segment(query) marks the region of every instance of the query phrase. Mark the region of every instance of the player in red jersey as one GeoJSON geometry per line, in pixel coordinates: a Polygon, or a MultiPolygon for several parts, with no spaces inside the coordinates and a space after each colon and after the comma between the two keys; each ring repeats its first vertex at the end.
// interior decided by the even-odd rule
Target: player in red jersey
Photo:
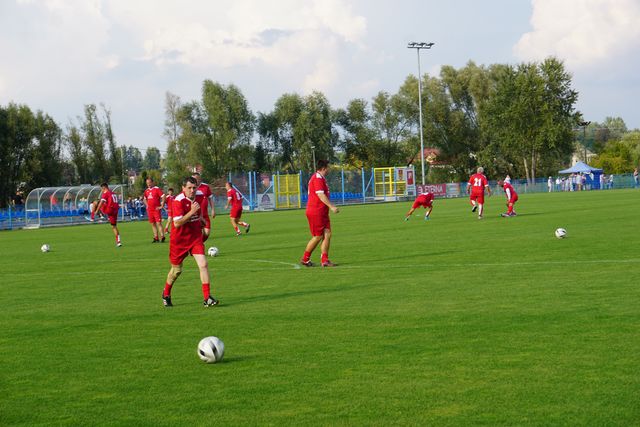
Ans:
{"type": "Polygon", "coordinates": [[[170,231],[170,226],[172,222],[172,206],[174,189],[172,188],[168,188],[165,200],[167,212],[167,220],[166,224],[164,228],[164,233],[169,235],[170,231]]]}
{"type": "Polygon", "coordinates": [[[250,230],[250,224],[240,221],[242,214],[243,209],[242,204],[242,196],[233,186],[232,182],[227,182],[225,185],[227,192],[227,203],[224,209],[228,209],[231,205],[230,218],[231,224],[235,231],[237,236],[241,235],[238,225],[245,227],[245,233],[248,233],[250,230]]]}
{"type": "Polygon", "coordinates": [[[478,218],[482,220],[483,214],[484,199],[485,189],[486,189],[488,195],[491,196],[491,192],[486,175],[485,177],[483,167],[477,167],[477,173],[472,175],[468,181],[467,192],[470,193],[470,199],[472,207],[472,212],[475,212],[478,208],[478,218]]]}
{"type": "Polygon", "coordinates": [[[425,215],[424,220],[430,220],[430,214],[433,208],[433,203],[434,197],[433,193],[427,192],[418,196],[417,196],[411,208],[406,215],[405,221],[408,221],[410,217],[416,209],[422,206],[426,209],[428,209],[425,215]]]}
{"type": "Polygon", "coordinates": [[[164,242],[165,240],[164,232],[162,225],[161,210],[165,200],[165,196],[161,189],[156,186],[152,178],[146,178],[147,189],[144,192],[144,202],[147,212],[149,221],[151,225],[154,237],[152,243],[164,242]],[[160,235],[161,240],[158,239],[160,235]]]}
{"type": "Polygon", "coordinates": [[[507,213],[502,213],[501,216],[504,217],[509,217],[516,216],[514,209],[514,205],[518,200],[518,195],[513,187],[510,182],[510,178],[506,176],[504,182],[500,181],[498,183],[503,189],[507,198],[507,206],[508,210],[507,213]]]}
{"type": "Polygon", "coordinates": [[[306,214],[312,236],[305,249],[301,264],[309,267],[313,265],[310,259],[312,253],[319,243],[321,243],[321,265],[324,267],[334,267],[335,265],[329,260],[328,255],[330,246],[331,230],[329,215],[329,209],[334,213],[339,213],[339,209],[330,202],[330,195],[328,186],[325,178],[329,169],[329,162],[325,160],[318,160],[317,165],[318,169],[311,177],[308,184],[308,200],[306,210],[306,214]]]}
{"type": "Polygon", "coordinates": [[[101,186],[102,192],[98,204],[91,214],[91,221],[94,221],[95,213],[100,211],[107,216],[116,240],[116,246],[121,247],[122,245],[117,223],[119,208],[118,200],[116,195],[110,191],[107,183],[102,183],[101,186]]]}
{"type": "Polygon", "coordinates": [[[203,182],[200,173],[194,172],[192,176],[197,182],[197,191],[200,191],[204,196],[207,201],[207,206],[211,207],[211,216],[209,216],[209,208],[203,210],[203,217],[205,220],[205,225],[203,230],[204,240],[205,242],[207,240],[210,234],[211,224],[211,220],[215,218],[215,209],[214,205],[213,194],[209,185],[203,182]]]}
{"type": "Polygon", "coordinates": [[[192,177],[187,177],[182,184],[182,192],[174,198],[172,207],[173,221],[173,230],[170,236],[170,247],[169,256],[171,268],[168,274],[163,293],[163,306],[172,307],[171,294],[171,289],[176,280],[181,273],[184,259],[189,255],[193,256],[199,269],[205,308],[218,305],[219,301],[212,297],[210,291],[210,278],[207,259],[205,255],[202,231],[203,223],[203,207],[198,203],[196,193],[197,181],[192,177]]]}

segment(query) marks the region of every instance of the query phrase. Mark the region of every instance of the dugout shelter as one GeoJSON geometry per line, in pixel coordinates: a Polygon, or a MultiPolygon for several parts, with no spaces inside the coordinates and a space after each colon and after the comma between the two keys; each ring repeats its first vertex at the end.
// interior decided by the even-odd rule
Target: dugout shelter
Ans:
{"type": "MultiPolygon", "coordinates": [[[[73,225],[87,222],[86,217],[90,215],[90,203],[99,199],[101,192],[100,186],[82,185],[83,186],[59,187],[42,187],[34,189],[29,193],[25,201],[25,228],[36,228],[48,226],[73,225]]],[[[110,190],[118,196],[120,207],[119,220],[124,220],[124,210],[123,206],[125,187],[121,185],[110,185],[110,190]]]]}

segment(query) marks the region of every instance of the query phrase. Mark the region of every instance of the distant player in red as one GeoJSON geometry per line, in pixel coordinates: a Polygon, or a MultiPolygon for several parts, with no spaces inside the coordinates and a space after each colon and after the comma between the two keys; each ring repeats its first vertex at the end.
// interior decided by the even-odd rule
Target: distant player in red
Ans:
{"type": "Polygon", "coordinates": [[[330,246],[331,230],[329,215],[329,209],[334,213],[338,213],[339,209],[330,202],[330,195],[328,186],[325,178],[329,169],[329,162],[325,160],[318,160],[317,165],[318,169],[311,177],[308,184],[308,200],[306,210],[306,214],[312,236],[305,249],[301,264],[310,267],[314,264],[309,260],[312,253],[319,243],[321,243],[321,265],[324,267],[334,267],[335,265],[329,260],[328,255],[330,246]]]}
{"type": "Polygon", "coordinates": [[[144,202],[147,212],[149,221],[151,225],[154,237],[152,243],[164,242],[165,240],[164,231],[162,227],[161,209],[164,204],[165,196],[161,189],[156,186],[152,178],[146,178],[147,189],[144,192],[144,202]],[[161,240],[158,239],[160,235],[161,240]]]}
{"type": "Polygon", "coordinates": [[[172,188],[168,188],[167,193],[165,198],[165,202],[167,211],[167,221],[164,229],[164,233],[166,234],[170,233],[170,228],[172,221],[172,206],[174,189],[172,188]]]}
{"type": "Polygon", "coordinates": [[[487,178],[485,177],[483,167],[477,167],[477,173],[472,175],[468,181],[467,192],[470,193],[470,199],[472,206],[472,212],[475,212],[478,208],[478,218],[482,219],[483,215],[483,211],[485,188],[489,196],[491,193],[487,178]]]}
{"type": "Polygon", "coordinates": [[[110,191],[107,183],[102,183],[101,186],[102,192],[98,204],[91,214],[91,221],[94,221],[95,213],[100,211],[107,216],[116,240],[116,246],[121,247],[122,245],[120,235],[117,226],[117,220],[119,209],[118,200],[116,195],[110,191]]]}
{"type": "Polygon", "coordinates": [[[499,181],[498,185],[502,186],[503,189],[507,198],[507,206],[508,210],[507,213],[502,213],[501,216],[506,217],[516,216],[516,212],[514,210],[514,205],[518,200],[518,195],[513,187],[510,182],[510,178],[506,176],[504,182],[499,181]]]}
{"type": "Polygon", "coordinates": [[[433,193],[427,192],[418,196],[417,196],[411,208],[406,215],[405,221],[408,221],[410,217],[416,209],[420,207],[424,207],[427,211],[424,218],[426,220],[430,220],[430,214],[433,208],[433,203],[434,197],[433,193]]]}
{"type": "Polygon", "coordinates": [[[163,306],[172,308],[171,293],[172,287],[181,273],[184,259],[190,255],[194,257],[199,269],[205,308],[218,305],[219,301],[212,297],[210,291],[210,278],[207,259],[205,255],[202,230],[203,226],[202,207],[197,200],[196,193],[197,181],[192,177],[187,177],[182,184],[182,192],[174,198],[172,207],[173,221],[173,228],[170,238],[169,256],[171,268],[168,274],[163,293],[163,306]]]}
{"type": "Polygon", "coordinates": [[[242,204],[242,196],[233,186],[232,182],[227,182],[225,185],[227,192],[227,203],[224,209],[228,209],[231,205],[230,218],[231,224],[235,231],[237,236],[242,235],[238,226],[239,225],[245,228],[245,233],[248,233],[250,230],[250,224],[240,221],[242,214],[243,209],[242,204]]]}
{"type": "Polygon", "coordinates": [[[203,231],[205,241],[207,240],[210,234],[211,226],[211,221],[215,216],[215,209],[214,205],[213,194],[209,185],[203,182],[200,173],[194,172],[191,176],[196,179],[197,183],[197,190],[201,192],[204,196],[207,201],[207,206],[211,208],[211,216],[209,216],[209,208],[203,210],[203,217],[205,220],[205,225],[203,231]]]}

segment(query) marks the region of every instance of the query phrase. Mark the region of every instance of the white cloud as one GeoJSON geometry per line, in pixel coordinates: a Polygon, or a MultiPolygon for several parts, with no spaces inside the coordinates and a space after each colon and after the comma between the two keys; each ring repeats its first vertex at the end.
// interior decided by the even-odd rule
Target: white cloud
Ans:
{"type": "Polygon", "coordinates": [[[532,0],[533,12],[531,19],[532,31],[525,33],[514,47],[514,55],[523,60],[538,60],[553,55],[565,60],[569,68],[593,67],[624,54],[636,53],[640,47],[640,2],[636,0],[532,0]]]}

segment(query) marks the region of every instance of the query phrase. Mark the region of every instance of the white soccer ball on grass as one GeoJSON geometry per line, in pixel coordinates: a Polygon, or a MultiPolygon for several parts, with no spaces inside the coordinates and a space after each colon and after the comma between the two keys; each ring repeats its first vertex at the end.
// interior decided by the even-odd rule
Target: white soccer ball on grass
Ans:
{"type": "Polygon", "coordinates": [[[47,244],[43,244],[41,247],[41,251],[44,253],[46,253],[50,251],[50,246],[47,244]]]}
{"type": "Polygon", "coordinates": [[[207,252],[209,256],[213,257],[217,256],[219,251],[217,247],[210,247],[207,252]]]}
{"type": "Polygon", "coordinates": [[[219,362],[223,359],[224,355],[225,347],[223,342],[218,338],[214,336],[210,336],[204,338],[199,342],[197,350],[198,355],[200,359],[207,363],[215,363],[219,362]]]}
{"type": "Polygon", "coordinates": [[[567,235],[567,231],[563,228],[559,228],[555,230],[555,235],[558,239],[562,239],[566,237],[567,235]]]}

